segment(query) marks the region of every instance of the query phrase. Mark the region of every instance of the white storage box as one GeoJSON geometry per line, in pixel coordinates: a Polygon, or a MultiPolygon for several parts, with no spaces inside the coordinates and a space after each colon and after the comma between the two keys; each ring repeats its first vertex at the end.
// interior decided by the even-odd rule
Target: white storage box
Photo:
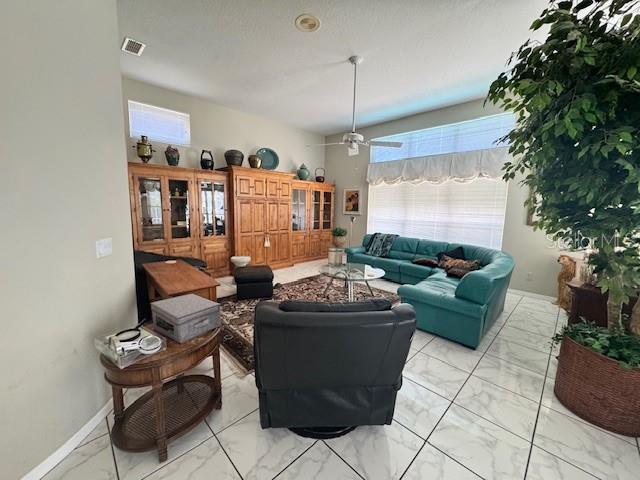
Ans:
{"type": "Polygon", "coordinates": [[[221,323],[219,315],[219,304],[194,294],[190,294],[157,301],[151,304],[153,322],[158,332],[180,343],[184,342],[204,333],[219,327],[221,323]]]}

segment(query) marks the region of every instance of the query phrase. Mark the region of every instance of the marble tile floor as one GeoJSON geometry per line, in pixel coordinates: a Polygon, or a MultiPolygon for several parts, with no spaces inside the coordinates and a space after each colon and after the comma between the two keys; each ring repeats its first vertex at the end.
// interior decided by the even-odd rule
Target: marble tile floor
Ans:
{"type": "MultiPolygon", "coordinates": [[[[422,331],[416,331],[405,368],[403,385],[398,395],[393,423],[388,426],[360,427],[344,437],[323,441],[301,438],[285,429],[262,430],[259,425],[257,392],[252,374],[243,376],[226,354],[222,357],[223,409],[214,412],[198,427],[170,444],[168,461],[160,465],[154,452],[136,453],[123,452],[110,444],[110,415],[69,455],[45,476],[45,480],[64,479],[174,480],[227,479],[453,479],[594,480],[637,479],[640,471],[640,446],[638,439],[612,434],[587,423],[564,408],[553,395],[556,353],[547,338],[566,323],[566,315],[545,298],[510,291],[507,297],[505,311],[476,351],[469,349],[422,331]]],[[[315,274],[322,260],[275,271],[276,281],[284,283],[315,274]]],[[[372,285],[394,292],[399,285],[378,279],[372,285]]],[[[222,280],[221,290],[233,293],[233,280],[229,277],[222,280]]],[[[204,362],[194,370],[212,375],[210,362],[204,362]]],[[[130,402],[144,392],[130,390],[125,401],[130,402]]]]}

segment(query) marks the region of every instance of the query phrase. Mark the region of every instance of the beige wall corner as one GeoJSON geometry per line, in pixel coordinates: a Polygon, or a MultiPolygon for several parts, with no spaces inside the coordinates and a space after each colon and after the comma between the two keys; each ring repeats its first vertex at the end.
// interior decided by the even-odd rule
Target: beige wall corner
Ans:
{"type": "MultiPolygon", "coordinates": [[[[258,148],[265,147],[273,149],[279,156],[278,171],[290,172],[294,173],[303,162],[313,174],[316,168],[324,167],[325,158],[324,147],[306,147],[310,144],[320,144],[324,142],[324,136],[310,132],[263,117],[242,112],[228,108],[205,99],[188,95],[125,77],[123,77],[123,106],[125,125],[125,139],[128,145],[127,156],[129,161],[139,162],[133,147],[137,140],[129,137],[128,99],[190,114],[191,132],[191,145],[187,147],[176,146],[180,152],[180,166],[191,168],[200,168],[200,155],[202,149],[212,150],[215,158],[215,168],[226,166],[224,152],[232,148],[242,151],[245,157],[243,166],[249,167],[247,158],[249,154],[254,154],[258,148]]],[[[164,151],[168,144],[151,140],[156,151],[150,163],[166,165],[164,151]]]]}
{"type": "Polygon", "coordinates": [[[3,6],[0,45],[3,70],[0,93],[0,143],[2,147],[2,199],[0,206],[0,296],[3,330],[0,342],[0,422],[3,434],[0,438],[0,477],[8,479],[20,478],[58,449],[104,406],[109,396],[93,341],[93,337],[136,323],[136,313],[125,149],[116,6],[115,0],[92,2],[77,0],[58,2],[35,0],[27,2],[9,2],[3,6]],[[95,240],[109,237],[113,239],[113,255],[96,260],[95,240]]]}
{"type": "MultiPolygon", "coordinates": [[[[556,262],[558,251],[550,247],[543,232],[534,232],[531,227],[526,226],[526,210],[523,204],[528,193],[527,189],[521,186],[516,181],[509,184],[502,249],[514,255],[516,266],[510,287],[545,295],[555,295],[555,282],[558,269],[556,262]]],[[[325,163],[327,171],[327,180],[336,183],[336,225],[349,229],[350,223],[349,217],[342,214],[343,190],[349,187],[360,187],[363,193],[363,214],[357,217],[353,225],[353,243],[358,245],[367,229],[367,202],[368,186],[366,182],[367,167],[369,163],[369,150],[361,147],[359,156],[348,157],[346,148],[342,146],[326,146],[325,163]]],[[[458,122],[500,113],[502,111],[491,105],[483,105],[484,101],[480,99],[363,128],[357,130],[367,139],[458,122]]],[[[341,141],[342,133],[325,137],[327,142],[341,141]]]]}

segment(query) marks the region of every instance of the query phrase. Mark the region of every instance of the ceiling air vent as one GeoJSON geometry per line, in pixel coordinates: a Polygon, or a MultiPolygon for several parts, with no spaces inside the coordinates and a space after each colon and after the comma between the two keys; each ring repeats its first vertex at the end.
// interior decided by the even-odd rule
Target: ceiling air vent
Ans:
{"type": "Polygon", "coordinates": [[[310,14],[302,14],[295,19],[295,25],[297,29],[303,32],[308,33],[317,31],[320,27],[320,19],[310,14]]]}
{"type": "Polygon", "coordinates": [[[128,37],[125,37],[121,49],[123,51],[140,57],[142,53],[146,46],[147,45],[143,43],[128,37]]]}

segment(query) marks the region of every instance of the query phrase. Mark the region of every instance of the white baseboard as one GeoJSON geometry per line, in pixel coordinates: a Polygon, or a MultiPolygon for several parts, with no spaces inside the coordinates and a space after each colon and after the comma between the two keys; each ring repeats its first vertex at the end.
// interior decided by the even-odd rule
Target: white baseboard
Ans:
{"type": "Polygon", "coordinates": [[[43,477],[75,449],[82,441],[88,435],[96,428],[101,421],[103,421],[112,408],[112,399],[110,399],[84,426],[52,454],[28,473],[22,477],[22,480],[39,480],[43,477]]]}

